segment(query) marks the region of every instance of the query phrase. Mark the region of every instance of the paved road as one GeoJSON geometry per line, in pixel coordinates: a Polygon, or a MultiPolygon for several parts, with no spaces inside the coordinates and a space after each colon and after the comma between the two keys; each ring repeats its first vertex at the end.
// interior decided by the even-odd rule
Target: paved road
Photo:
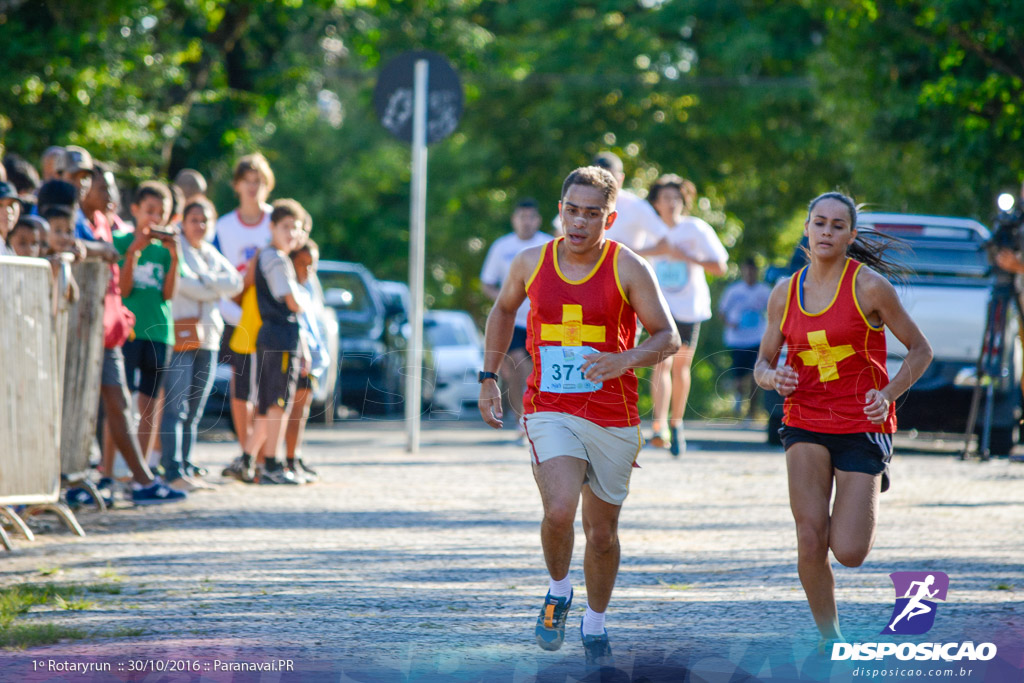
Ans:
{"type": "MultiPolygon", "coordinates": [[[[533,644],[532,625],[547,583],[537,536],[540,510],[526,451],[511,440],[512,432],[492,432],[478,423],[426,423],[420,454],[405,454],[401,423],[348,422],[308,433],[307,460],[323,474],[322,484],[291,488],[226,483],[216,492],[195,494],[185,505],[79,514],[87,539],[52,532],[6,556],[0,571],[3,586],[25,581],[104,582],[113,572],[122,577],[122,594],[101,597],[90,611],[33,612],[25,618],[72,624],[106,635],[132,628],[139,635],[64,643],[21,653],[0,653],[0,667],[36,658],[178,656],[246,661],[267,657],[291,657],[306,673],[300,680],[346,680],[338,672],[376,671],[376,679],[472,679],[476,672],[502,672],[504,680],[575,677],[582,651],[573,635],[559,653],[542,652],[533,644]]],[[[676,460],[664,452],[644,451],[620,522],[623,564],[608,620],[614,650],[627,673],[660,664],[713,673],[690,680],[727,680],[737,665],[765,675],[807,655],[817,639],[795,570],[795,542],[780,450],[766,446],[759,430],[704,424],[687,427],[692,449],[676,460]]],[[[876,548],[861,569],[836,568],[843,631],[852,640],[875,640],[894,605],[890,571],[939,569],[951,577],[950,591],[929,640],[989,639],[994,632],[1024,640],[1024,464],[961,462],[947,453],[909,452],[906,442],[893,461],[893,488],[883,496],[876,548]]],[[[231,442],[203,442],[200,462],[218,470],[236,453],[231,442]]],[[[577,552],[571,576],[582,585],[581,552],[577,552]]],[[[585,600],[579,599],[569,625],[576,629],[585,600]]]]}

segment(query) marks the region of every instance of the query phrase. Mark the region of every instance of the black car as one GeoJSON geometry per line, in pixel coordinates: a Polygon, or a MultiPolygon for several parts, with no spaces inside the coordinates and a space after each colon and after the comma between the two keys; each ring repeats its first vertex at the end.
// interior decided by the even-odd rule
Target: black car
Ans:
{"type": "MultiPolygon", "coordinates": [[[[357,263],[323,260],[318,263],[317,273],[324,291],[324,303],[336,311],[340,329],[340,348],[338,398],[340,403],[361,413],[384,414],[401,411],[404,406],[406,354],[409,336],[408,313],[401,297],[386,289],[365,266],[357,263]]],[[[422,400],[429,403],[433,387],[429,349],[425,349],[422,400]]]]}

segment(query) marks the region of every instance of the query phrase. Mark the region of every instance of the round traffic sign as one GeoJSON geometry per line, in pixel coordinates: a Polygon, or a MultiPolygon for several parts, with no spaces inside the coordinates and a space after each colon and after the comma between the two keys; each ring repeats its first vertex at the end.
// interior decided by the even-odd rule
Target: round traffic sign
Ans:
{"type": "Polygon", "coordinates": [[[427,143],[431,144],[447,137],[455,130],[461,117],[463,106],[463,91],[457,74],[443,55],[428,51],[410,51],[393,58],[382,68],[374,93],[373,102],[381,124],[396,137],[407,142],[412,143],[414,102],[414,71],[416,62],[421,59],[427,60],[429,67],[427,92],[427,143]]]}

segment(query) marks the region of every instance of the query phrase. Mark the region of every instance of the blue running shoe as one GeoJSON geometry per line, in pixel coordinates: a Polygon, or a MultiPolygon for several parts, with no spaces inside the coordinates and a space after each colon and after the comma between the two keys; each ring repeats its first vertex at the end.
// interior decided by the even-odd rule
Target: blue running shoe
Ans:
{"type": "MultiPolygon", "coordinates": [[[[95,501],[93,496],[87,489],[79,487],[68,488],[65,494],[65,499],[68,506],[74,508],[89,505],[94,505],[95,501]]],[[[101,494],[104,504],[108,507],[112,507],[114,502],[112,495],[105,495],[101,494]]]]}
{"type": "Polygon", "coordinates": [[[677,457],[682,452],[686,452],[686,442],[682,432],[682,425],[672,426],[669,428],[670,436],[670,453],[673,457],[677,457]]]}
{"type": "Polygon", "coordinates": [[[109,497],[114,498],[119,493],[124,497],[130,497],[130,487],[126,483],[110,477],[102,477],[96,485],[96,487],[104,498],[109,497]]]}
{"type": "Polygon", "coordinates": [[[160,481],[157,481],[148,487],[132,491],[132,499],[135,505],[149,505],[179,502],[184,501],[187,497],[187,493],[180,491],[176,491],[160,481]]]}
{"type": "Polygon", "coordinates": [[[545,603],[537,620],[535,631],[537,643],[542,649],[550,651],[558,650],[563,644],[567,617],[572,603],[572,593],[567,597],[555,597],[548,593],[545,598],[545,603]]]}
{"type": "Polygon", "coordinates": [[[586,664],[589,666],[611,666],[614,662],[607,631],[606,629],[601,635],[588,635],[583,633],[582,629],[583,625],[581,619],[580,630],[581,636],[586,658],[586,664]]]}

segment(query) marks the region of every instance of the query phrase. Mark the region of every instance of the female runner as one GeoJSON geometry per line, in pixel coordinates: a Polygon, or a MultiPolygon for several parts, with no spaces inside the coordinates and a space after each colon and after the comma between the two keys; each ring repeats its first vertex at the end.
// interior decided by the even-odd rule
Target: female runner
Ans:
{"type": "Polygon", "coordinates": [[[786,451],[790,503],[796,526],[798,546],[798,573],[825,649],[829,641],[842,640],[837,614],[834,578],[827,553],[845,566],[856,567],[864,561],[874,542],[879,492],[889,488],[887,465],[892,455],[892,435],[896,427],[894,403],[922,374],[933,358],[930,345],[902,305],[886,275],[896,275],[899,270],[881,256],[890,243],[876,233],[858,234],[856,205],[848,196],[833,191],[811,200],[804,231],[809,241],[810,264],[775,286],[768,304],[768,323],[755,368],[755,379],[762,388],[775,390],[785,397],[782,438],[786,451]],[[890,380],[886,371],[885,326],[909,349],[899,372],[890,380]],[[777,366],[782,344],[787,346],[786,363],[777,366]],[[829,508],[834,480],[836,496],[830,512],[829,508]]]}

